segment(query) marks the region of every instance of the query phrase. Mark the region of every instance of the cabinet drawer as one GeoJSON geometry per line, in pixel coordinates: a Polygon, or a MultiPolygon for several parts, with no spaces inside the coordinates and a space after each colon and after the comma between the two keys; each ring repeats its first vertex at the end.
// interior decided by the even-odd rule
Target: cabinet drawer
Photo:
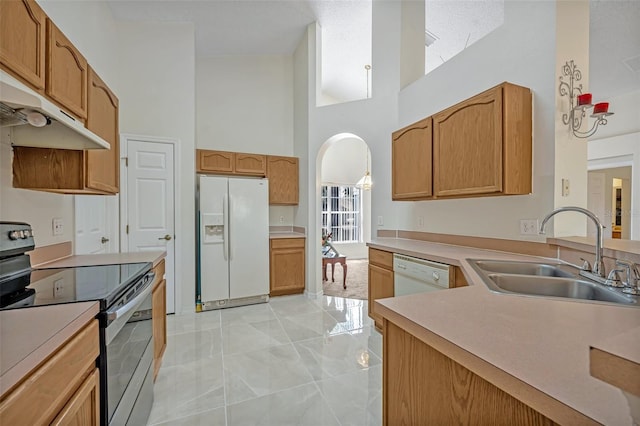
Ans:
{"type": "Polygon", "coordinates": [[[279,238],[277,239],[271,239],[271,249],[286,248],[300,248],[305,246],[305,238],[287,238],[283,239],[279,238]]]}
{"type": "Polygon", "coordinates": [[[73,337],[47,360],[42,366],[35,370],[12,392],[5,399],[0,402],[0,417],[2,424],[11,425],[24,425],[47,424],[53,420],[85,378],[88,371],[94,367],[95,361],[99,354],[98,320],[94,320],[73,337]]]}
{"type": "Polygon", "coordinates": [[[393,269],[393,253],[371,248],[369,250],[369,263],[391,270],[393,269]]]}

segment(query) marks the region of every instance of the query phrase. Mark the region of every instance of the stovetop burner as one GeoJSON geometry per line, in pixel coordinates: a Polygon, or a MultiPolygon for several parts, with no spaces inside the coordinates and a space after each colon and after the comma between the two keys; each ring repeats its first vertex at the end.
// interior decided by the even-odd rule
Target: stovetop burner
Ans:
{"type": "Polygon", "coordinates": [[[33,231],[28,224],[20,222],[0,222],[0,309],[10,309],[24,307],[87,301],[100,301],[100,309],[104,309],[127,292],[133,283],[151,269],[151,263],[140,263],[44,269],[31,269],[30,258],[26,253],[34,248],[33,231]]]}

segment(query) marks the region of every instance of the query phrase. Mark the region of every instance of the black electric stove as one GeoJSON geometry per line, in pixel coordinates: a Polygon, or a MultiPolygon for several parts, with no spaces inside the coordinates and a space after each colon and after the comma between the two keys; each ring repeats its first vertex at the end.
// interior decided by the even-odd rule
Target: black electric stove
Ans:
{"type": "Polygon", "coordinates": [[[28,252],[34,248],[33,230],[28,224],[19,222],[0,222],[0,310],[34,307],[46,305],[91,301],[100,302],[100,310],[98,315],[100,354],[96,362],[100,376],[100,424],[106,426],[118,426],[126,424],[146,424],[153,401],[153,317],[152,286],[155,277],[151,263],[140,263],[45,269],[32,269],[28,252]]]}
{"type": "Polygon", "coordinates": [[[33,232],[29,224],[17,222],[0,222],[0,309],[8,309],[88,301],[100,301],[100,309],[104,310],[120,299],[129,299],[124,295],[136,293],[135,283],[151,269],[151,263],[139,263],[61,268],[43,269],[31,269],[29,256],[25,253],[34,248],[33,232]]]}
{"type": "Polygon", "coordinates": [[[0,284],[5,289],[0,296],[0,309],[9,309],[88,301],[99,301],[101,311],[112,305],[128,292],[136,293],[135,283],[151,269],[151,263],[125,264],[44,269],[31,269],[0,284]]]}

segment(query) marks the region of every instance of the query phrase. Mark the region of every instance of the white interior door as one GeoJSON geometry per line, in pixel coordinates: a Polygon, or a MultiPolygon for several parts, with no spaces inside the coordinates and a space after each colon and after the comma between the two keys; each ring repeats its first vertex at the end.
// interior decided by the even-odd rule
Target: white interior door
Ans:
{"type": "MultiPolygon", "coordinates": [[[[605,228],[604,233],[604,238],[611,238],[612,233],[611,216],[606,216],[605,205],[605,173],[589,172],[588,177],[587,209],[593,212],[598,217],[605,228]]],[[[588,221],[587,235],[592,237],[596,235],[595,226],[591,220],[588,221]]]]}
{"type": "Polygon", "coordinates": [[[75,222],[75,254],[97,254],[114,252],[117,247],[117,243],[114,230],[117,229],[117,206],[116,197],[112,196],[100,196],[76,195],[74,198],[75,222]]]}
{"type": "Polygon", "coordinates": [[[127,139],[127,153],[126,180],[127,184],[126,197],[126,221],[123,225],[128,226],[127,241],[127,248],[129,252],[144,251],[166,250],[165,271],[167,302],[167,313],[175,313],[175,202],[174,193],[175,189],[174,174],[175,144],[132,139],[127,139]]]}

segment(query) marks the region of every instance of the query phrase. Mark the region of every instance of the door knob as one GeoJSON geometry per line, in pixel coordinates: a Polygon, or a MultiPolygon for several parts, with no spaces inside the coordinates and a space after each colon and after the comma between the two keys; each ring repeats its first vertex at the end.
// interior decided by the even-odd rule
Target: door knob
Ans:
{"type": "Polygon", "coordinates": [[[108,238],[104,237],[101,238],[101,243],[104,244],[105,244],[109,241],[111,241],[108,238]]]}
{"type": "Polygon", "coordinates": [[[167,234],[163,237],[157,238],[160,240],[164,240],[168,241],[172,239],[171,235],[167,234]]]}

